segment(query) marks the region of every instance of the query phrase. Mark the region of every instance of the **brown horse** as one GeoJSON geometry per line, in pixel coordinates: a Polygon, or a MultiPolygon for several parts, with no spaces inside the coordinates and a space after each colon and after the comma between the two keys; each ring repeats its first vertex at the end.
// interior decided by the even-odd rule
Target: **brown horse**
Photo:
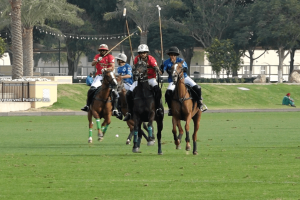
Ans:
{"type": "MultiPolygon", "coordinates": [[[[125,115],[128,111],[128,109],[126,99],[126,92],[127,92],[125,88],[124,89],[124,84],[120,76],[117,76],[116,78],[118,83],[118,87],[117,89],[119,94],[119,98],[120,104],[121,109],[120,109],[122,114],[125,115]]],[[[133,119],[129,119],[131,120],[126,121],[128,126],[130,130],[130,134],[128,136],[126,143],[126,145],[129,145],[131,141],[132,137],[134,133],[133,131],[134,127],[134,123],[133,119]]],[[[140,131],[141,133],[148,142],[148,146],[154,145],[154,139],[150,141],[147,136],[144,132],[143,130],[139,129],[139,133],[140,131]]],[[[143,127],[147,132],[147,127],[145,123],[143,123],[143,127]]],[[[154,137],[154,135],[152,136],[154,137]]]]}
{"type": "Polygon", "coordinates": [[[172,120],[173,126],[172,133],[173,131],[174,140],[176,145],[176,149],[180,149],[181,138],[183,134],[183,130],[180,123],[180,120],[186,121],[185,125],[186,137],[185,139],[186,143],[186,151],[189,151],[191,147],[190,144],[190,138],[189,136],[190,122],[192,118],[194,123],[193,144],[193,154],[196,155],[198,154],[197,149],[197,142],[196,144],[197,136],[197,132],[199,128],[200,124],[201,115],[202,111],[195,104],[192,97],[189,93],[185,85],[184,80],[184,75],[183,70],[182,63],[175,63],[172,67],[172,78],[175,85],[176,85],[173,93],[173,97],[171,107],[173,114],[172,120]],[[179,134],[177,138],[176,131],[176,125],[179,130],[179,134]]]}
{"type": "Polygon", "coordinates": [[[117,81],[115,76],[113,72],[104,71],[102,75],[103,77],[102,85],[99,91],[96,91],[93,101],[91,105],[88,113],[89,129],[89,137],[88,142],[92,144],[92,131],[93,125],[92,118],[93,116],[96,120],[97,127],[98,131],[98,141],[102,141],[105,133],[106,133],[108,127],[111,122],[112,110],[112,101],[111,96],[112,88],[115,88],[117,85],[117,81]],[[101,118],[105,118],[102,124],[100,124],[100,120],[101,118]]]}

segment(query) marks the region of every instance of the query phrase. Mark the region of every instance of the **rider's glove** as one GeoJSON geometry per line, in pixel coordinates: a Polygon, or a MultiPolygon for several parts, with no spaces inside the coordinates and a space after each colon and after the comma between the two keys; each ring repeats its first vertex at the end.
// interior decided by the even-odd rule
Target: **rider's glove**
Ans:
{"type": "Polygon", "coordinates": [[[106,70],[106,68],[104,68],[100,71],[102,71],[103,74],[106,70]]]}
{"type": "Polygon", "coordinates": [[[97,62],[101,61],[102,59],[101,55],[97,60],[97,62]]]}
{"type": "Polygon", "coordinates": [[[163,75],[164,71],[164,67],[163,63],[160,67],[161,72],[163,75]]]}

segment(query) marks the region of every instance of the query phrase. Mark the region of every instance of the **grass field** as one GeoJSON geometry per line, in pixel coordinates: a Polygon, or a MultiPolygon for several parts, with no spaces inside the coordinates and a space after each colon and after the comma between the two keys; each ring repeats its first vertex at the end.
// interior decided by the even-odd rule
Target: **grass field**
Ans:
{"type": "MultiPolygon", "coordinates": [[[[272,109],[293,108],[281,105],[283,97],[289,92],[291,93],[291,97],[295,100],[296,104],[300,101],[300,85],[274,84],[267,85],[245,84],[235,85],[213,84],[201,84],[204,101],[210,110],[220,109],[272,109]],[[239,90],[238,87],[245,87],[251,90],[246,91],[239,90]]],[[[44,109],[48,110],[73,110],[80,111],[80,108],[83,107],[86,101],[86,94],[89,88],[89,87],[84,84],[75,84],[71,85],[58,85],[58,101],[52,106],[44,109]]],[[[169,85],[165,83],[162,90],[163,96],[162,98],[164,103],[164,96],[166,88],[169,85]]],[[[164,105],[166,108],[167,106],[165,103],[164,105]]]]}
{"type": "Polygon", "coordinates": [[[76,199],[80,200],[109,199],[158,199],[163,200],[200,199],[211,200],[218,199],[239,200],[243,199],[286,200],[300,199],[300,171],[299,112],[272,112],[270,113],[203,113],[200,129],[198,133],[198,149],[199,155],[195,156],[184,150],[185,141],[181,150],[175,150],[171,128],[171,117],[166,117],[164,121],[162,156],[157,155],[157,145],[148,148],[143,139],[140,154],[135,154],[131,152],[132,145],[126,147],[125,142],[129,131],[124,122],[114,118],[103,141],[97,142],[96,131],[94,129],[94,144],[87,144],[88,134],[87,121],[86,116],[0,117],[1,136],[0,145],[0,199],[19,200],[25,199],[36,200],[54,200],[76,199]],[[114,137],[118,133],[120,137],[114,137]]]}

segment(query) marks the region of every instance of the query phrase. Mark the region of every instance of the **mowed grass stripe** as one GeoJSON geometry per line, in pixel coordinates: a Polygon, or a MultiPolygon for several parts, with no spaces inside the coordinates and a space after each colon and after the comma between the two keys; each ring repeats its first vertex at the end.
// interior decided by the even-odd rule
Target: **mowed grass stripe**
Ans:
{"type": "MultiPolygon", "coordinates": [[[[93,132],[94,144],[87,144],[88,134],[88,124],[86,116],[3,117],[0,118],[1,135],[0,146],[0,199],[298,199],[300,195],[299,178],[300,173],[299,134],[298,112],[270,113],[203,113],[198,138],[198,144],[199,156],[193,156],[191,152],[185,152],[185,142],[183,141],[181,150],[175,150],[172,132],[171,117],[165,117],[162,139],[162,148],[164,155],[157,156],[157,145],[148,148],[142,139],[141,154],[135,154],[131,152],[132,145],[126,147],[125,142],[129,131],[125,123],[114,118],[110,126],[103,142],[98,142],[96,131],[93,132]]],[[[192,133],[193,125],[190,131],[192,133]]]]}

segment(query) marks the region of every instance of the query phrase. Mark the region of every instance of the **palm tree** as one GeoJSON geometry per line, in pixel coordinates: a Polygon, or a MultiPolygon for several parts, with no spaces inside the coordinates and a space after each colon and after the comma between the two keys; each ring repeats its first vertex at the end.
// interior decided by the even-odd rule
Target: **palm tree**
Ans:
{"type": "Polygon", "coordinates": [[[23,73],[23,62],[22,41],[21,20],[21,10],[22,0],[10,0],[11,8],[11,24],[12,42],[13,60],[12,75],[12,79],[18,79],[22,77],[23,73]]]}
{"type": "MultiPolygon", "coordinates": [[[[78,13],[83,11],[83,10],[74,5],[69,3],[65,0],[23,0],[22,7],[22,26],[23,52],[24,76],[32,76],[33,74],[33,30],[34,26],[39,26],[47,29],[53,32],[60,32],[56,29],[45,25],[45,20],[52,21],[61,21],[71,23],[69,24],[82,25],[84,21],[78,17],[78,13]]],[[[0,2],[4,2],[9,0],[0,0],[0,2]]],[[[6,12],[10,12],[10,11],[6,9],[6,12]]]]}
{"type": "Polygon", "coordinates": [[[123,14],[123,9],[126,8],[127,13],[126,13],[129,18],[142,28],[143,32],[140,39],[140,44],[147,44],[147,34],[149,26],[154,22],[158,21],[158,10],[156,6],[156,5],[160,5],[161,6],[166,4],[164,0],[124,0],[117,4],[118,11],[110,12],[104,14],[104,19],[107,20],[111,20],[112,18],[121,17],[122,12],[123,14]]]}

